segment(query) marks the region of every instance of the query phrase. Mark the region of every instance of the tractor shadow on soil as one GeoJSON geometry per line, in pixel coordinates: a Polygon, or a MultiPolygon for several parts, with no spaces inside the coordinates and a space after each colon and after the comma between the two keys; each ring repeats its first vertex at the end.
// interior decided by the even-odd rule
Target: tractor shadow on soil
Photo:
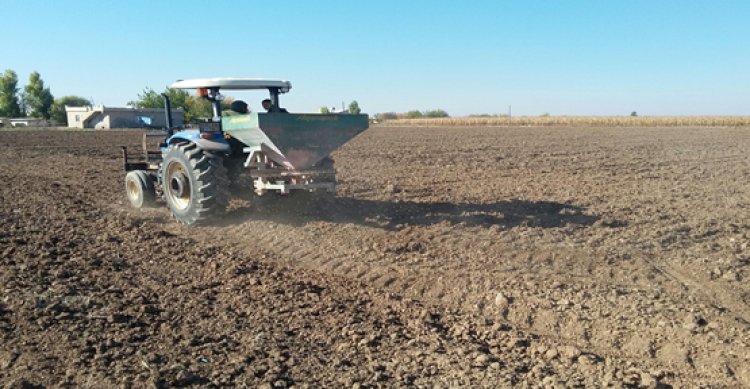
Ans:
{"type": "Polygon", "coordinates": [[[574,205],[554,202],[542,201],[511,200],[485,204],[438,202],[390,201],[359,199],[348,197],[336,197],[324,199],[290,198],[270,199],[261,203],[237,208],[229,212],[221,224],[233,224],[240,223],[248,219],[260,219],[298,225],[319,221],[345,224],[350,223],[391,230],[399,230],[407,226],[427,226],[441,223],[458,224],[488,228],[493,226],[508,229],[518,226],[549,228],[573,225],[589,226],[595,223],[600,217],[585,214],[585,209],[574,205]]]}

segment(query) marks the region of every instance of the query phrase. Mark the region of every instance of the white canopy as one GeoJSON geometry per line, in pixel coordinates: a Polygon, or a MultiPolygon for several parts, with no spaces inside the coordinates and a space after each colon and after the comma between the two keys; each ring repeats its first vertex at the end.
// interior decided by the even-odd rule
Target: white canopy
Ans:
{"type": "Polygon", "coordinates": [[[170,88],[183,89],[214,88],[240,90],[279,88],[279,93],[287,93],[291,88],[291,82],[283,80],[274,80],[251,78],[204,78],[202,79],[179,80],[171,85],[170,88]]]}

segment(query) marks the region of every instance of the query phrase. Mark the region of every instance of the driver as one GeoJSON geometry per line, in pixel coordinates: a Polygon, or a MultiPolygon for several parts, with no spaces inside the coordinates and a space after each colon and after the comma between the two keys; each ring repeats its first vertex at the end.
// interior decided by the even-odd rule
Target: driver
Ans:
{"type": "Polygon", "coordinates": [[[272,110],[275,112],[288,113],[288,111],[284,108],[273,109],[274,107],[270,99],[263,99],[262,104],[263,108],[268,112],[272,112],[272,110]]]}

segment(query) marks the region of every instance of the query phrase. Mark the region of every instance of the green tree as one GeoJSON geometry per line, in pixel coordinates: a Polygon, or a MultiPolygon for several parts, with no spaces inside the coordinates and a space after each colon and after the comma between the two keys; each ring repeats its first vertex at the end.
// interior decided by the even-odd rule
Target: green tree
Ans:
{"type": "Polygon", "coordinates": [[[324,106],[320,108],[320,113],[323,114],[330,114],[330,109],[326,106],[324,106]]]}
{"type": "Polygon", "coordinates": [[[24,100],[26,107],[31,111],[29,112],[32,117],[48,119],[50,118],[50,110],[54,100],[49,88],[45,88],[44,83],[38,72],[35,71],[30,74],[29,82],[25,87],[25,98],[24,100]]]}
{"type": "Polygon", "coordinates": [[[349,104],[348,110],[350,114],[357,114],[361,113],[361,110],[356,99],[349,104]]]}
{"type": "Polygon", "coordinates": [[[68,126],[67,115],[65,110],[65,106],[78,107],[90,106],[93,104],[88,99],[77,96],[65,96],[55,100],[50,110],[50,118],[58,125],[68,126]]]}
{"type": "Polygon", "coordinates": [[[18,99],[20,111],[20,117],[27,117],[28,115],[29,109],[28,104],[27,93],[23,90],[19,90],[18,95],[18,99]]]}
{"type": "MultiPolygon", "coordinates": [[[[137,100],[128,102],[128,104],[137,108],[164,108],[164,103],[162,94],[150,88],[145,88],[142,94],[139,94],[137,100]]],[[[182,107],[185,108],[187,100],[190,100],[190,95],[186,90],[166,88],[164,92],[169,98],[172,108],[182,107]]]]}
{"type": "Polygon", "coordinates": [[[412,110],[414,111],[405,112],[407,113],[403,114],[403,117],[407,119],[422,118],[423,116],[422,112],[421,112],[417,110],[412,110]]]}
{"type": "Polygon", "coordinates": [[[425,111],[423,114],[424,117],[431,118],[445,118],[450,117],[448,113],[445,111],[441,109],[437,109],[435,110],[425,111]]]}
{"type": "Polygon", "coordinates": [[[18,79],[17,75],[13,70],[7,69],[0,79],[0,116],[7,117],[20,117],[22,114],[18,96],[18,87],[17,89],[18,79]]]}

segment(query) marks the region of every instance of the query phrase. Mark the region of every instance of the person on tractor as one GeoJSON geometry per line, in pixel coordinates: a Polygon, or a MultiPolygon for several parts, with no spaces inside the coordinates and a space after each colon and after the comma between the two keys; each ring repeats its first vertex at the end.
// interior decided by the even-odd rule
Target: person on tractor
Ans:
{"type": "Polygon", "coordinates": [[[281,108],[275,109],[270,99],[263,99],[262,104],[263,108],[268,112],[275,112],[288,113],[288,112],[285,108],[281,108]]]}
{"type": "Polygon", "coordinates": [[[222,112],[222,116],[231,116],[247,114],[251,113],[247,103],[242,100],[234,100],[230,106],[230,110],[226,110],[222,112]]]}

